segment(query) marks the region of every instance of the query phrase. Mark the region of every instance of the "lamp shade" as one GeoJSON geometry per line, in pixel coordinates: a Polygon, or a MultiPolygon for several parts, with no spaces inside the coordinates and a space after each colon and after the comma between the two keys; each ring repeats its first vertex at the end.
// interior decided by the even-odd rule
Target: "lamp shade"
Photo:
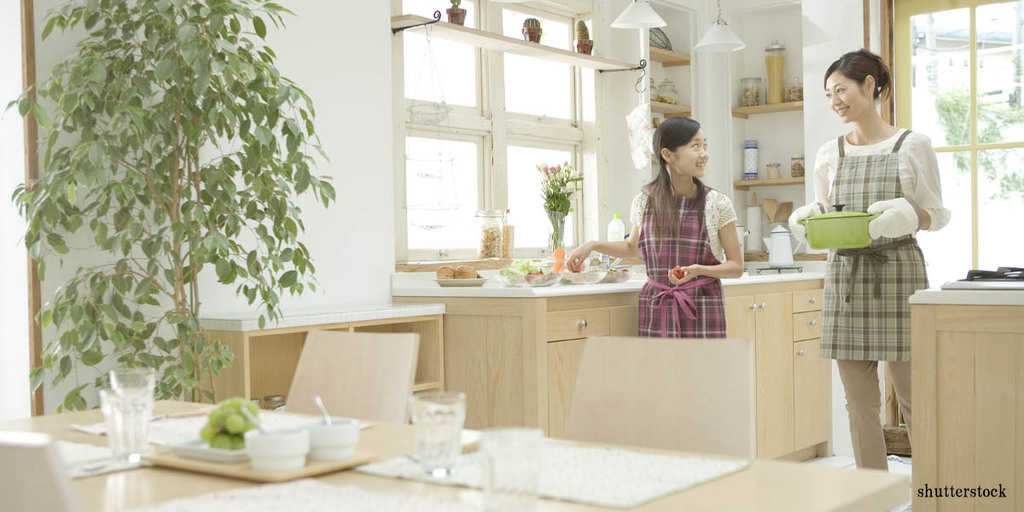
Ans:
{"type": "Polygon", "coordinates": [[[709,53],[726,53],[732,51],[736,51],[745,48],[745,43],[720,19],[709,28],[709,29],[694,47],[694,51],[709,53]]]}
{"type": "Polygon", "coordinates": [[[611,24],[611,27],[618,28],[634,28],[638,29],[660,27],[668,25],[649,4],[646,0],[634,0],[611,24]]]}

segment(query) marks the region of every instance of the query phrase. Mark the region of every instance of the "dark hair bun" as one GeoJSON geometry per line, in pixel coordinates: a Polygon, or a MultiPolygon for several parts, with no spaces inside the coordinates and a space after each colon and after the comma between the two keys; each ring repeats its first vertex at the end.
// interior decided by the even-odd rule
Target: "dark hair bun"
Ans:
{"type": "Polygon", "coordinates": [[[859,84],[863,85],[868,76],[873,76],[875,84],[875,88],[873,92],[873,98],[887,97],[891,92],[891,72],[880,56],[865,49],[861,49],[856,51],[848,52],[830,65],[825,74],[824,80],[827,82],[829,76],[837,71],[846,77],[854,80],[859,84]]]}

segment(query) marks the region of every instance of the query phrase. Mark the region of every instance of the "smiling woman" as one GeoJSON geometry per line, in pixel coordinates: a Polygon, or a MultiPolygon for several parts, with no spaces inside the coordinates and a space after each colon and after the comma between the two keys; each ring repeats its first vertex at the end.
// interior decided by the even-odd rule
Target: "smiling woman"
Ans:
{"type": "MultiPolygon", "coordinates": [[[[0,289],[0,325],[4,325],[5,335],[0,347],[0,420],[26,416],[30,413],[28,379],[28,367],[25,363],[29,361],[28,303],[25,299],[27,290],[26,253],[21,243],[25,225],[14,204],[4,199],[0,204],[0,268],[6,269],[0,278],[4,285],[0,289]]],[[[0,108],[4,107],[8,101],[17,97],[23,88],[22,17],[22,8],[27,9],[27,23],[31,26],[31,0],[19,2],[3,2],[0,6],[0,108]]],[[[9,171],[0,173],[0,196],[5,197],[24,179],[25,153],[32,148],[25,144],[25,126],[14,110],[0,111],[0,167],[9,171]]],[[[31,51],[31,44],[24,49],[31,51]]],[[[31,30],[27,36],[31,41],[31,30]]]]}

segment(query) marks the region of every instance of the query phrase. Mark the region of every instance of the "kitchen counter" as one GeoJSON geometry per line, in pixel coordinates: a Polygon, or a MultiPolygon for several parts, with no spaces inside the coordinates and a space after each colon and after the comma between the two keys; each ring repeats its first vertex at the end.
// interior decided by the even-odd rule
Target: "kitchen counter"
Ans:
{"type": "MultiPolygon", "coordinates": [[[[436,275],[432,272],[424,272],[396,273],[392,274],[391,291],[393,297],[468,297],[527,298],[558,297],[639,292],[646,280],[646,274],[635,272],[631,279],[623,283],[607,284],[566,285],[559,283],[546,287],[507,287],[499,278],[496,271],[481,271],[480,274],[488,279],[481,287],[442,287],[435,282],[436,275]]],[[[721,280],[724,287],[824,279],[824,272],[803,271],[805,272],[773,275],[745,275],[739,278],[721,280]]]]}
{"type": "Polygon", "coordinates": [[[1013,306],[1024,306],[1024,290],[994,289],[960,290],[942,290],[938,288],[930,288],[925,290],[921,290],[913,294],[908,301],[912,304],[943,304],[966,305],[1013,306]]]}

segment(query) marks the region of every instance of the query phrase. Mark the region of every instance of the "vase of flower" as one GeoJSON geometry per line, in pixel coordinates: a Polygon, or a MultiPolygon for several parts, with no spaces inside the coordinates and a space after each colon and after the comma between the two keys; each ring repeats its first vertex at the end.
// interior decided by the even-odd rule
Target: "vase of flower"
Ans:
{"type": "Polygon", "coordinates": [[[549,253],[553,253],[555,249],[564,248],[564,242],[565,220],[568,213],[562,212],[556,212],[548,211],[547,214],[550,225],[550,232],[547,249],[549,253]]]}

